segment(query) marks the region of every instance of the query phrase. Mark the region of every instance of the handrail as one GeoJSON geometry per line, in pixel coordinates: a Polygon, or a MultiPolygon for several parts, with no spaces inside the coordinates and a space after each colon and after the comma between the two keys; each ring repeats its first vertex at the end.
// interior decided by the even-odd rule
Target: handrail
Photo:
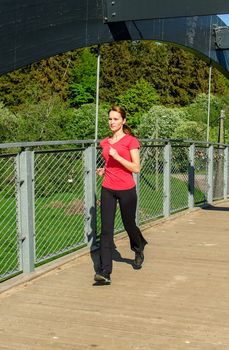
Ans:
{"type": "MultiPolygon", "coordinates": [[[[87,140],[65,140],[43,141],[39,141],[23,142],[1,143],[0,144],[0,149],[15,148],[22,148],[24,149],[33,147],[46,146],[70,145],[70,144],[74,145],[75,144],[97,144],[102,140],[89,139],[87,140]]],[[[144,139],[140,138],[139,140],[142,142],[149,142],[178,143],[196,144],[207,145],[217,145],[225,147],[229,146],[229,144],[224,143],[210,142],[198,140],[191,140],[175,139],[165,138],[167,139],[160,138],[144,139]]]]}

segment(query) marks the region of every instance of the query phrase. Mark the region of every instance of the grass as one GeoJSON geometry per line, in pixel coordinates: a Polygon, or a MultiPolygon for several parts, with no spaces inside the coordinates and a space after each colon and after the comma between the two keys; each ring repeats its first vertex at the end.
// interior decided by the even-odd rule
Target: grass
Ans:
{"type": "Polygon", "coordinates": [[[83,245],[85,241],[84,236],[84,220],[83,197],[82,192],[80,198],[76,199],[75,194],[68,192],[70,193],[59,193],[47,198],[40,198],[36,200],[35,207],[35,220],[36,242],[36,260],[37,262],[43,259],[49,258],[56,254],[60,255],[67,251],[72,250],[80,245],[83,245]]]}
{"type": "MultiPolygon", "coordinates": [[[[146,221],[151,220],[157,217],[163,216],[163,201],[164,197],[163,186],[163,174],[159,174],[157,177],[154,175],[149,174],[144,176],[144,179],[141,179],[139,202],[140,216],[140,223],[146,221]]],[[[179,178],[171,176],[171,181],[170,204],[171,212],[175,212],[184,209],[188,207],[188,181],[185,175],[179,178]]],[[[205,194],[195,187],[194,198],[196,203],[204,202],[205,194]]]]}

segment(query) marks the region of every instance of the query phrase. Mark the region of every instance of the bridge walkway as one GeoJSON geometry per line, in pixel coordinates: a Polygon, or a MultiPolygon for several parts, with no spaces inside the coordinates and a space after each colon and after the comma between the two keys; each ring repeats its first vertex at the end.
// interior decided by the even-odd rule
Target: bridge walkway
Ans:
{"type": "Polygon", "coordinates": [[[93,263],[97,257],[96,253],[92,255],[86,253],[36,278],[3,291],[8,282],[4,282],[0,288],[0,325],[0,350],[87,350],[91,349],[108,350],[229,350],[229,280],[228,276],[229,266],[229,200],[205,209],[200,209],[176,215],[171,219],[163,221],[145,229],[144,234],[149,243],[146,247],[144,267],[140,270],[134,270],[132,266],[133,253],[129,249],[128,240],[124,236],[116,241],[117,250],[114,255],[114,267],[111,286],[93,286],[93,263]]]}

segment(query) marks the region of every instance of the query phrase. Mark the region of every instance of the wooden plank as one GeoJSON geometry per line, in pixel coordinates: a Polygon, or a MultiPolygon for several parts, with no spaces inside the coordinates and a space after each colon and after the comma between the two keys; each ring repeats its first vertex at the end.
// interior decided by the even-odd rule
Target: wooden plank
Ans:
{"type": "Polygon", "coordinates": [[[200,210],[146,230],[144,234],[149,242],[145,250],[145,262],[143,268],[137,271],[132,268],[133,253],[129,249],[128,239],[118,241],[111,286],[93,287],[93,263],[89,254],[82,257],[37,279],[0,295],[0,349],[17,350],[85,349],[134,350],[170,350],[191,349],[196,350],[229,349],[229,313],[228,296],[229,292],[228,275],[229,256],[228,221],[229,201],[214,210],[200,210]]]}

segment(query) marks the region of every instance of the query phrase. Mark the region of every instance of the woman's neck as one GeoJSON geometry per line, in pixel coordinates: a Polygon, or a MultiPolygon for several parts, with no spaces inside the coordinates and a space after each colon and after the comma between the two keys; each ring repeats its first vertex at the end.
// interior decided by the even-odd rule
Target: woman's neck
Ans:
{"type": "Polygon", "coordinates": [[[125,134],[123,130],[120,130],[116,131],[116,132],[112,134],[112,139],[115,140],[122,138],[125,134]]]}

